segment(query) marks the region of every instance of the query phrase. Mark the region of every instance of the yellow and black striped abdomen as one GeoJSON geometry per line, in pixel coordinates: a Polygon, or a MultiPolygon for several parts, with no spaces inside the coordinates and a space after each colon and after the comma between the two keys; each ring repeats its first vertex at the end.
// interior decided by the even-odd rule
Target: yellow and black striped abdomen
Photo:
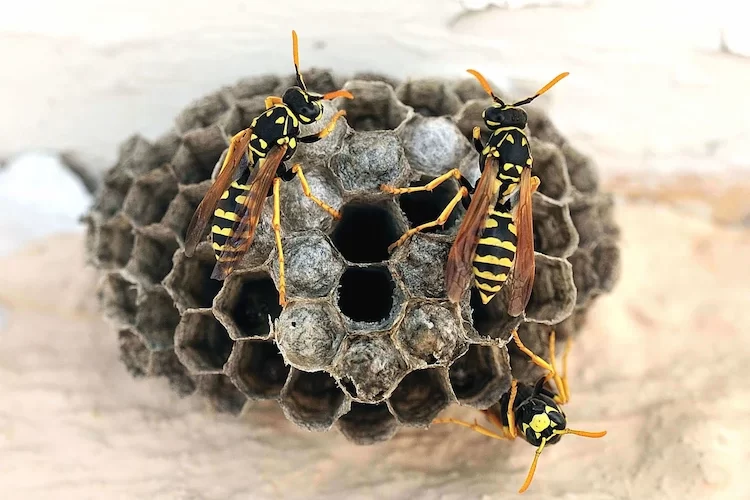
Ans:
{"type": "Polygon", "coordinates": [[[212,245],[217,259],[225,248],[224,245],[230,239],[233,234],[233,229],[239,220],[238,209],[244,203],[249,187],[246,183],[249,179],[252,169],[248,167],[239,178],[231,184],[229,188],[223,194],[214,212],[212,224],[211,235],[212,245]]]}
{"type": "Polygon", "coordinates": [[[517,241],[516,232],[509,206],[505,204],[498,203],[489,213],[479,240],[473,261],[473,270],[476,287],[484,304],[488,303],[502,287],[509,275],[515,258],[517,241]]]}

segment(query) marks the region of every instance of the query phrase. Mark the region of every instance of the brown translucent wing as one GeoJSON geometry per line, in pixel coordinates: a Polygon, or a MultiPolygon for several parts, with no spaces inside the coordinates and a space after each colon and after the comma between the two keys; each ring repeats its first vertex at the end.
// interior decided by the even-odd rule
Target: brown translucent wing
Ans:
{"type": "Polygon", "coordinates": [[[510,295],[508,313],[512,316],[517,318],[525,309],[531,296],[535,275],[535,264],[533,226],[532,201],[531,168],[523,168],[519,188],[519,199],[515,219],[517,231],[517,251],[515,259],[512,279],[510,283],[510,295]]]}
{"type": "Polygon", "coordinates": [[[446,286],[448,297],[452,302],[457,303],[473,276],[472,263],[477,246],[487,218],[489,209],[496,203],[498,195],[496,181],[499,165],[497,158],[489,156],[485,162],[485,166],[474,193],[471,202],[459,228],[456,238],[449,252],[446,267],[446,286]]]}
{"type": "Polygon", "coordinates": [[[228,189],[232,182],[237,176],[238,167],[248,150],[248,146],[253,130],[249,128],[234,136],[230,145],[221,170],[197,208],[186,231],[185,244],[185,255],[190,257],[203,236],[207,225],[212,218],[217,205],[223,193],[228,189]]]}
{"type": "Polygon", "coordinates": [[[264,202],[272,185],[277,170],[287,150],[287,145],[272,147],[267,156],[259,160],[249,183],[250,187],[245,196],[245,201],[235,212],[239,218],[233,229],[232,236],[224,243],[224,250],[219,254],[217,262],[212,274],[213,279],[223,280],[233,270],[234,266],[243,256],[247,251],[252,243],[254,236],[262,211],[264,202]]]}

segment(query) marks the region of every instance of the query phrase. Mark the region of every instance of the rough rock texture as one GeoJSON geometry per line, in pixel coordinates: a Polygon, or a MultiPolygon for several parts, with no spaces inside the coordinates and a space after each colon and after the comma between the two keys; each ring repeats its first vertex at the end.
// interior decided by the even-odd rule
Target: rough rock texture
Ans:
{"type": "MultiPolygon", "coordinates": [[[[208,279],[215,261],[209,242],[201,243],[191,259],[182,250],[185,229],[227,147],[226,137],[242,129],[263,109],[263,96],[281,93],[292,80],[270,76],[249,79],[197,100],[175,119],[175,128],[153,143],[136,136],[123,143],[117,165],[107,174],[88,221],[87,246],[92,263],[102,271],[99,293],[107,316],[117,327],[123,360],[133,375],[165,375],[179,393],[199,392],[219,410],[238,414],[246,400],[277,399],[288,419],[307,429],[329,430],[335,423],[346,437],[361,444],[389,439],[400,425],[425,426],[452,401],[482,409],[498,401],[511,382],[511,359],[505,345],[516,325],[529,346],[544,354],[543,337],[558,324],[561,338],[577,333],[579,324],[594,299],[614,286],[619,268],[618,230],[612,219],[612,198],[600,192],[593,163],[571,147],[540,110],[529,113],[535,171],[543,183],[534,199],[537,277],[525,318],[510,318],[504,311],[507,298],[502,292],[488,307],[471,308],[476,304],[468,292],[459,308],[445,299],[442,266],[464,210],[460,206],[443,228],[416,236],[389,255],[387,247],[409,228],[435,218],[458,189],[456,181],[447,182],[433,192],[394,197],[378,191],[383,182],[400,186],[423,184],[452,168],[460,168],[472,182],[478,177],[477,156],[468,139],[489,100],[474,81],[414,80],[404,83],[357,79],[344,83],[356,98],[326,106],[326,118],[342,105],[348,115],[324,141],[300,147],[293,161],[302,163],[313,192],[343,214],[337,222],[302,195],[298,179],[281,187],[288,304],[284,310],[278,304],[278,266],[270,223],[272,205],[268,199],[253,245],[237,270],[224,283],[208,279]]],[[[312,70],[304,77],[310,88],[324,93],[344,84],[325,71],[312,70]]],[[[522,356],[514,361],[515,376],[524,380],[533,373],[522,356]]]]}

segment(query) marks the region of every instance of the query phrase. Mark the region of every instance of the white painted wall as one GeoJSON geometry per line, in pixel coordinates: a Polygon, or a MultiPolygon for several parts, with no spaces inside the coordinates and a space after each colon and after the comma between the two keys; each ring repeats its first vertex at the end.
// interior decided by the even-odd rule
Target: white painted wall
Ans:
{"type": "Polygon", "coordinates": [[[329,1],[185,0],[174,2],[146,0],[29,0],[22,2],[3,1],[0,10],[0,60],[4,61],[0,89],[0,158],[28,149],[72,149],[97,168],[107,168],[115,157],[117,144],[134,131],[153,138],[168,128],[174,115],[194,98],[250,74],[291,71],[290,29],[300,32],[302,65],[328,67],[343,73],[372,69],[401,77],[425,75],[461,76],[465,67],[476,66],[499,82],[520,81],[519,93],[526,92],[564,69],[572,74],[546,98],[556,122],[578,147],[593,154],[606,172],[750,169],[750,100],[746,97],[750,76],[750,59],[719,51],[721,36],[734,50],[750,52],[750,38],[742,27],[744,1],[718,0],[709,4],[692,0],[541,0],[534,3],[551,7],[514,8],[530,1],[442,0],[367,0],[329,1]],[[490,3],[512,7],[473,11],[490,3]]]}

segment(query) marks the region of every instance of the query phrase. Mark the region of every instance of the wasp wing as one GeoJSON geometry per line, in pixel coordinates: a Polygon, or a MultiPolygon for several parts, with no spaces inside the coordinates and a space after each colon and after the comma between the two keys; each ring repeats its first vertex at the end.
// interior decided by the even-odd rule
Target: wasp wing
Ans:
{"type": "Polygon", "coordinates": [[[249,160],[244,161],[252,133],[252,129],[248,128],[233,137],[222,167],[215,181],[211,186],[197,208],[186,231],[185,244],[185,256],[191,257],[196,247],[204,235],[206,227],[213,215],[217,205],[222,195],[239,175],[244,168],[248,168],[249,160]]]}
{"type": "Polygon", "coordinates": [[[496,186],[497,174],[499,170],[499,163],[497,158],[491,156],[486,159],[484,169],[478,182],[470,204],[460,226],[455,240],[449,252],[446,267],[446,288],[449,299],[456,304],[473,277],[472,263],[479,239],[484,228],[489,209],[496,203],[498,196],[498,190],[496,186]]]}
{"type": "Polygon", "coordinates": [[[535,275],[534,239],[533,230],[532,197],[533,192],[531,180],[531,168],[524,168],[522,172],[519,187],[519,199],[515,216],[515,222],[517,230],[517,251],[514,264],[513,275],[510,285],[510,295],[508,313],[514,317],[519,316],[526,308],[532,291],[535,275]]]}
{"type": "Polygon", "coordinates": [[[211,277],[215,279],[222,280],[233,270],[234,266],[247,251],[252,243],[257,226],[261,215],[264,202],[276,176],[276,172],[287,150],[287,145],[272,147],[267,156],[259,160],[248,183],[250,187],[245,196],[244,202],[240,204],[235,212],[239,218],[234,226],[230,237],[224,244],[211,277]]]}

